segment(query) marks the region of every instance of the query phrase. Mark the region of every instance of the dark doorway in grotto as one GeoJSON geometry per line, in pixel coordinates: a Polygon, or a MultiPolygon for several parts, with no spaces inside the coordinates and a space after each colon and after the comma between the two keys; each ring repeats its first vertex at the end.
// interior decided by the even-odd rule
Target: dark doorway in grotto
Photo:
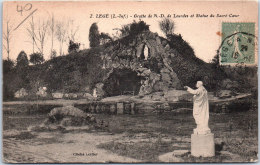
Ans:
{"type": "Polygon", "coordinates": [[[137,75],[137,72],[133,71],[130,69],[114,69],[114,71],[110,74],[109,78],[105,80],[103,88],[106,94],[106,96],[128,95],[130,94],[133,95],[137,95],[139,92],[141,85],[141,77],[137,75]]]}

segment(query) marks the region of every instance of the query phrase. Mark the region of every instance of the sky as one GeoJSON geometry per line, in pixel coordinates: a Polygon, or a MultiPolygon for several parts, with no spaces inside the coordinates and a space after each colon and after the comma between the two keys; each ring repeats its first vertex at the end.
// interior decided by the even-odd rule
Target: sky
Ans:
{"type": "MultiPolygon", "coordinates": [[[[89,29],[92,23],[96,22],[99,28],[99,32],[109,33],[111,35],[116,34],[114,28],[119,28],[123,25],[131,23],[134,20],[142,20],[149,24],[151,32],[157,32],[160,36],[164,36],[159,27],[158,22],[164,18],[155,18],[154,15],[164,14],[165,16],[170,15],[175,24],[174,33],[181,34],[194,50],[196,56],[209,63],[216,54],[216,52],[221,42],[222,22],[253,22],[257,25],[258,18],[257,3],[253,1],[247,1],[239,2],[235,1],[227,2],[217,2],[213,1],[203,2],[193,2],[189,1],[183,2],[178,1],[174,2],[101,2],[49,2],[34,2],[25,2],[21,1],[13,2],[10,1],[3,4],[3,33],[6,29],[6,20],[9,20],[9,24],[14,29],[11,34],[10,49],[10,59],[15,60],[22,49],[29,55],[32,53],[32,46],[30,38],[26,30],[29,26],[32,14],[37,27],[40,22],[50,19],[51,15],[54,15],[55,21],[61,21],[65,22],[69,20],[73,20],[74,29],[78,28],[75,41],[81,43],[81,49],[89,48],[89,44],[88,37],[89,29]],[[117,18],[111,19],[112,14],[118,15],[121,14],[127,16],[127,18],[117,18]],[[140,18],[135,16],[148,15],[150,14],[154,17],[150,18],[140,18]],[[109,15],[109,18],[97,18],[97,14],[109,15]],[[209,17],[212,13],[215,17],[209,17]],[[203,17],[197,17],[198,14],[203,17]],[[194,18],[190,16],[194,14],[194,18]],[[203,16],[208,15],[207,18],[203,16]],[[216,17],[218,15],[223,17],[216,17]]],[[[44,59],[50,59],[51,38],[48,32],[44,46],[44,59]]],[[[54,49],[59,53],[59,43],[57,39],[54,40],[54,49]]],[[[66,55],[68,47],[68,42],[63,45],[63,50],[66,55]]],[[[7,54],[3,48],[3,58],[7,59],[7,54]]],[[[259,31],[256,26],[256,31],[259,31]]]]}

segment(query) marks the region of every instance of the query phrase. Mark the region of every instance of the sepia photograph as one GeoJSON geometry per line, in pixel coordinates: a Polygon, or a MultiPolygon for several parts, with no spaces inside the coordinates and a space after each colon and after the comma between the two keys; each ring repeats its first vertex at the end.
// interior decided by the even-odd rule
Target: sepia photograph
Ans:
{"type": "Polygon", "coordinates": [[[219,163],[258,162],[258,1],[252,1],[96,1],[3,1],[2,6],[2,117],[2,159],[4,163],[219,163]]]}

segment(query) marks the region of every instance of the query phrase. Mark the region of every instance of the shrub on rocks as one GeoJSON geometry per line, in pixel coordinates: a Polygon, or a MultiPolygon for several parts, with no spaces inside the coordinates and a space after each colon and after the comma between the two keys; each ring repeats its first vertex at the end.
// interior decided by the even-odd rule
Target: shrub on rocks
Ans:
{"type": "Polygon", "coordinates": [[[63,93],[55,92],[56,93],[52,93],[52,97],[55,99],[59,99],[63,98],[64,94],[63,93]]]}
{"type": "Polygon", "coordinates": [[[16,92],[15,92],[14,96],[16,97],[14,98],[23,98],[28,95],[28,92],[23,88],[21,88],[21,89],[16,92]]]}
{"type": "Polygon", "coordinates": [[[217,91],[216,96],[220,98],[229,98],[233,96],[234,96],[234,92],[233,92],[230,90],[219,90],[221,91],[217,91]]]}
{"type": "Polygon", "coordinates": [[[80,126],[92,123],[95,123],[96,120],[95,119],[91,114],[86,113],[79,109],[72,106],[67,106],[63,107],[58,107],[53,109],[48,115],[48,119],[47,123],[54,124],[60,124],[64,126],[80,126]]]}

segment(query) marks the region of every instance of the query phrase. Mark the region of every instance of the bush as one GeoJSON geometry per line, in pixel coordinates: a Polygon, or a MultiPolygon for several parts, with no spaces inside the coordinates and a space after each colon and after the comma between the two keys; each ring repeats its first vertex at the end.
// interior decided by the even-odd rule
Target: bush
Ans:
{"type": "Polygon", "coordinates": [[[57,53],[56,50],[52,50],[51,52],[50,59],[56,58],[57,57],[57,53]]]}
{"type": "Polygon", "coordinates": [[[113,39],[108,35],[110,34],[105,33],[101,33],[100,36],[100,40],[102,45],[103,45],[109,42],[113,41],[113,39]]]}
{"type": "Polygon", "coordinates": [[[70,39],[69,44],[68,51],[69,53],[78,52],[79,51],[80,43],[77,43],[71,40],[70,39]]]}
{"type": "Polygon", "coordinates": [[[135,22],[135,21],[131,24],[130,25],[130,35],[136,35],[144,31],[148,31],[149,29],[149,25],[148,25],[143,21],[135,22]]]}
{"type": "Polygon", "coordinates": [[[42,64],[40,63],[44,62],[44,58],[42,53],[37,52],[30,55],[30,62],[35,65],[42,64]]]}
{"type": "Polygon", "coordinates": [[[12,69],[13,71],[14,66],[14,62],[11,60],[3,60],[3,73],[5,74],[11,71],[12,69]]]}
{"type": "Polygon", "coordinates": [[[165,18],[165,19],[159,22],[159,25],[161,30],[165,35],[165,36],[173,34],[174,28],[174,22],[171,20],[167,18],[165,18]]]}
{"type": "Polygon", "coordinates": [[[182,38],[181,34],[178,35],[174,34],[170,34],[168,35],[167,36],[168,41],[169,39],[169,43],[170,47],[175,49],[180,53],[186,58],[188,59],[189,58],[194,59],[195,56],[196,58],[193,48],[182,38]]]}

